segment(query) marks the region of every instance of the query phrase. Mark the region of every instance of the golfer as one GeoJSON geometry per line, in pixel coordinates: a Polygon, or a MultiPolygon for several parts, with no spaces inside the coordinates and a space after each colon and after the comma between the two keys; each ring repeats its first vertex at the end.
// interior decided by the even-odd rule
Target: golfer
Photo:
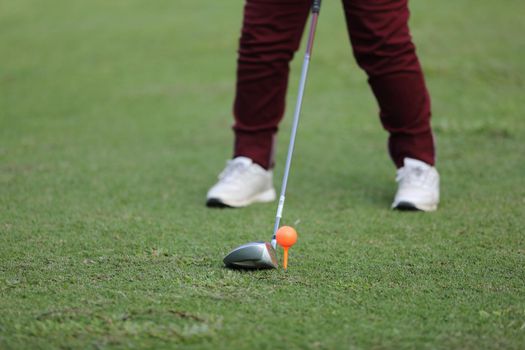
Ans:
{"type": "MultiPolygon", "coordinates": [[[[233,157],[219,176],[219,180],[207,193],[207,206],[243,207],[257,202],[267,202],[275,200],[276,194],[273,184],[273,177],[275,137],[283,115],[289,74],[289,64],[298,48],[311,6],[312,0],[246,0],[238,57],[236,92],[233,109],[234,121],[234,146],[233,157]]],[[[430,121],[431,112],[430,101],[423,74],[408,27],[409,13],[407,0],[342,0],[348,32],[354,55],[358,64],[367,74],[369,84],[379,106],[382,125],[389,134],[388,145],[389,153],[397,169],[398,188],[391,208],[436,211],[439,200],[439,176],[435,166],[435,148],[430,121]]]]}

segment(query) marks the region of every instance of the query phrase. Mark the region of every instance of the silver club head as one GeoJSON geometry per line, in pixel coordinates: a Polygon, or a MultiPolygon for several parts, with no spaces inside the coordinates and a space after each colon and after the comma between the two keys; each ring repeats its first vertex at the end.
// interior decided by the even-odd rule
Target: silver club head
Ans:
{"type": "Polygon", "coordinates": [[[231,251],[224,259],[223,261],[226,267],[234,268],[255,269],[262,269],[277,268],[278,264],[275,250],[269,242],[252,242],[240,246],[231,251]]]}

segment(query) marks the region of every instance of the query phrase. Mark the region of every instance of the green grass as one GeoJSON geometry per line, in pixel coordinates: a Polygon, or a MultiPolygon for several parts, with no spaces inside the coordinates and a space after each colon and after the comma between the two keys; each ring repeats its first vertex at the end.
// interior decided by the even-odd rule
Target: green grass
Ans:
{"type": "MultiPolygon", "coordinates": [[[[204,207],[204,194],[231,153],[231,115],[237,42],[243,2],[175,1],[0,1],[0,348],[202,348],[379,349],[522,348],[525,343],[525,132],[523,96],[525,77],[524,7],[522,0],[476,1],[412,2],[412,28],[432,95],[442,186],[442,203],[438,213],[428,214],[390,212],[389,206],[395,187],[394,170],[386,153],[386,135],[379,125],[376,106],[363,73],[357,69],[348,46],[339,2],[324,2],[283,220],[299,229],[299,242],[291,251],[290,271],[235,272],[222,268],[223,254],[240,243],[270,237],[276,204],[260,205],[240,210],[211,210],[204,207]]],[[[277,183],[281,176],[301,58],[294,61],[288,112],[279,138],[277,183]]]]}

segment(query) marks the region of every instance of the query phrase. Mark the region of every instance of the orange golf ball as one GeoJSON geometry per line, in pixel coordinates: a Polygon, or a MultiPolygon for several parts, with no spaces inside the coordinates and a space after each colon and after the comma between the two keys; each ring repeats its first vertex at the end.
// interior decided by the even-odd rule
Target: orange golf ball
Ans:
{"type": "Polygon", "coordinates": [[[276,235],[276,239],[278,244],[283,247],[290,247],[294,245],[296,243],[297,239],[297,234],[296,230],[292,227],[288,226],[282,226],[277,230],[276,235]]]}

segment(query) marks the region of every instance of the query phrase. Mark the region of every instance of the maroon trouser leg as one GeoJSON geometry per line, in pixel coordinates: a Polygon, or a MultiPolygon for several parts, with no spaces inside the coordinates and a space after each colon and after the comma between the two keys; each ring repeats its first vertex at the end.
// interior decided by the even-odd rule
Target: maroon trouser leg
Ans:
{"type": "MultiPolygon", "coordinates": [[[[364,69],[369,78],[369,83],[380,107],[380,116],[383,126],[389,133],[389,152],[396,166],[402,166],[404,156],[418,159],[434,165],[434,144],[430,124],[430,100],[408,28],[409,11],[406,0],[343,0],[348,30],[356,59],[360,67],[364,69]]],[[[234,105],[235,123],[233,127],[235,134],[234,156],[247,156],[267,169],[273,166],[274,138],[283,115],[289,71],[289,63],[298,47],[311,4],[311,0],[246,0],[239,52],[236,95],[234,105]]]]}

